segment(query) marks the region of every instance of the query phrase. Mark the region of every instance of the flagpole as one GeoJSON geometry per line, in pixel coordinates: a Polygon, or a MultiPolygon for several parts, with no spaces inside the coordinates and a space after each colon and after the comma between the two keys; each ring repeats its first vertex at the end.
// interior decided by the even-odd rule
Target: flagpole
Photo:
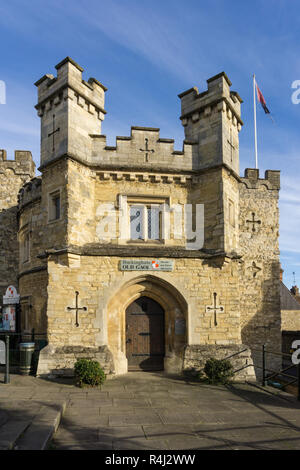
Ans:
{"type": "Polygon", "coordinates": [[[256,116],[256,100],[255,89],[256,87],[255,74],[253,74],[253,91],[254,109],[254,129],[255,147],[255,157],[256,169],[258,169],[258,163],[257,146],[257,135],[256,116]]]}

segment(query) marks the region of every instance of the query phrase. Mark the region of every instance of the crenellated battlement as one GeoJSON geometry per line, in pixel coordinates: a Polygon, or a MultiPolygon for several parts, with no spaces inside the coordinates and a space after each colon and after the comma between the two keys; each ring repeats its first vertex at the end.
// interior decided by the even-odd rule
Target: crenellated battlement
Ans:
{"type": "Polygon", "coordinates": [[[189,141],[185,140],[181,151],[174,149],[174,139],[160,138],[160,128],[141,127],[132,126],[130,136],[116,136],[116,146],[107,146],[106,135],[90,135],[93,140],[92,160],[92,164],[101,166],[103,164],[119,167],[137,168],[152,169],[154,166],[156,170],[165,168],[165,170],[192,170],[196,168],[197,149],[198,147],[197,142],[189,141]]]}
{"type": "Polygon", "coordinates": [[[62,100],[74,100],[81,108],[85,108],[90,114],[96,113],[99,119],[103,121],[105,112],[104,107],[104,94],[107,88],[94,78],[90,78],[86,81],[82,79],[82,74],[83,70],[71,57],[67,57],[54,67],[57,69],[57,78],[50,74],[45,75],[35,83],[38,89],[38,103],[36,107],[39,116],[43,115],[45,111],[50,111],[56,108],[62,100]]]}
{"type": "Polygon", "coordinates": [[[7,151],[1,148],[0,153],[0,173],[5,173],[7,169],[13,171],[14,174],[19,175],[27,175],[33,177],[35,173],[35,164],[33,160],[32,155],[30,151],[16,150],[14,153],[14,160],[7,160],[7,151]]]}
{"type": "Polygon", "coordinates": [[[196,86],[178,95],[181,101],[181,114],[180,118],[184,129],[186,139],[189,140],[197,141],[199,146],[199,168],[206,168],[223,163],[232,168],[237,175],[239,174],[239,133],[242,127],[243,123],[241,119],[241,106],[242,100],[237,92],[230,90],[231,82],[225,73],[222,72],[207,80],[207,90],[200,93],[196,86]]]}
{"type": "Polygon", "coordinates": [[[90,134],[101,134],[101,124],[106,113],[104,106],[106,87],[94,78],[90,78],[86,82],[82,77],[83,70],[71,57],[67,57],[55,66],[57,73],[56,77],[50,74],[46,74],[35,83],[38,89],[38,102],[36,107],[38,114],[41,118],[41,162],[42,166],[63,155],[76,155],[80,158],[87,161],[90,157],[91,151],[91,141],[90,134]]]}
{"type": "Polygon", "coordinates": [[[18,194],[18,202],[19,210],[20,210],[30,203],[40,200],[41,196],[42,186],[42,178],[40,177],[36,177],[24,184],[24,185],[20,190],[18,194]]]}
{"type": "Polygon", "coordinates": [[[221,73],[207,80],[208,88],[206,91],[199,93],[198,87],[194,87],[178,95],[181,100],[181,114],[180,118],[184,127],[188,125],[190,120],[193,124],[194,123],[215,113],[221,112],[226,114],[227,117],[232,123],[240,131],[243,124],[241,117],[241,104],[243,101],[237,92],[230,90],[231,82],[224,71],[221,73]]]}
{"type": "Polygon", "coordinates": [[[241,178],[241,182],[249,189],[259,189],[264,185],[266,189],[273,190],[280,190],[280,171],[276,170],[265,170],[265,178],[259,178],[259,169],[250,169],[245,169],[244,177],[241,178]]]}

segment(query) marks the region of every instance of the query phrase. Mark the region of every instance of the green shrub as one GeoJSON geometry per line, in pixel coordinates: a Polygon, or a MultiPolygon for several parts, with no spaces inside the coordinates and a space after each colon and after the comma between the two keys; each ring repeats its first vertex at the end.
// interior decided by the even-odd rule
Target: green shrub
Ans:
{"type": "Polygon", "coordinates": [[[99,386],[104,383],[106,378],[105,374],[103,370],[98,362],[90,359],[78,359],[74,366],[75,374],[76,384],[81,387],[88,386],[99,386]]]}
{"type": "Polygon", "coordinates": [[[207,381],[211,384],[227,384],[234,375],[233,368],[229,360],[220,360],[212,358],[206,361],[204,369],[205,375],[206,373],[207,381]]]}

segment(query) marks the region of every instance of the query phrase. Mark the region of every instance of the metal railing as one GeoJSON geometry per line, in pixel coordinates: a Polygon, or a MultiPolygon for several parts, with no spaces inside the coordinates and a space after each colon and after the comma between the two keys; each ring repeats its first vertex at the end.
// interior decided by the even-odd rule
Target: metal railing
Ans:
{"type": "Polygon", "coordinates": [[[293,384],[297,384],[297,398],[300,402],[300,362],[297,364],[292,364],[278,371],[273,369],[268,368],[266,365],[266,355],[268,354],[278,356],[282,358],[287,357],[292,358],[292,354],[278,352],[267,350],[265,345],[262,345],[262,349],[261,351],[257,349],[252,349],[252,351],[256,351],[261,352],[262,356],[262,367],[255,365],[255,367],[262,369],[262,385],[266,386],[268,381],[273,378],[277,378],[280,376],[287,377],[292,380],[286,383],[282,384],[283,388],[293,384]],[[297,372],[296,377],[294,375],[286,374],[286,371],[296,367],[297,372]],[[269,375],[266,373],[270,372],[273,374],[269,375]]]}
{"type": "Polygon", "coordinates": [[[234,374],[249,367],[253,367],[255,368],[262,369],[262,386],[266,386],[271,379],[281,376],[287,377],[292,380],[286,383],[280,385],[284,388],[293,384],[297,384],[297,398],[300,402],[300,362],[297,364],[292,364],[278,371],[278,370],[271,369],[266,367],[266,354],[274,355],[282,357],[280,358],[287,357],[292,358],[292,354],[278,352],[267,350],[265,345],[262,345],[262,349],[250,348],[246,348],[236,353],[230,355],[224,358],[226,360],[239,355],[246,351],[250,349],[252,353],[253,352],[258,352],[261,354],[261,358],[262,366],[258,365],[255,360],[254,363],[248,364],[238,369],[233,371],[234,374]],[[294,375],[286,374],[286,371],[296,367],[297,372],[296,377],[294,375]],[[268,375],[269,371],[273,374],[268,375]]]}
{"type": "Polygon", "coordinates": [[[5,348],[5,363],[4,384],[10,384],[11,354],[12,352],[19,353],[18,347],[20,343],[25,342],[31,342],[35,343],[35,350],[38,354],[41,348],[37,340],[42,341],[38,339],[39,337],[46,338],[43,340],[46,344],[47,333],[36,333],[34,328],[29,332],[23,332],[19,333],[9,332],[0,332],[0,341],[4,338],[5,348]],[[11,347],[11,339],[14,340],[14,348],[11,347]]]}
{"type": "MultiPolygon", "coordinates": [[[[232,358],[233,357],[237,356],[248,350],[250,348],[246,348],[242,350],[225,357],[224,360],[228,360],[232,358]]],[[[251,366],[253,365],[251,364],[246,364],[245,366],[241,367],[240,368],[233,371],[234,374],[251,366]]]]}

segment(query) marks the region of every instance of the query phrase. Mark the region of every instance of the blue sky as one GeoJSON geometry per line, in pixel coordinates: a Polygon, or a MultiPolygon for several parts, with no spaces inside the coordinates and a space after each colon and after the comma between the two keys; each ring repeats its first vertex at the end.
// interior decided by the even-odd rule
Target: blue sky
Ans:
{"type": "Polygon", "coordinates": [[[300,106],[291,102],[293,80],[300,80],[300,27],[299,2],[282,0],[256,0],[252,1],[220,0],[203,1],[199,0],[109,0],[37,1],[12,0],[0,3],[0,49],[1,53],[0,80],[5,81],[7,98],[6,105],[0,105],[0,148],[6,148],[11,159],[15,149],[31,150],[37,165],[39,161],[39,120],[34,109],[37,99],[33,83],[46,73],[55,74],[55,65],[66,56],[70,56],[86,70],[84,78],[95,77],[108,87],[106,98],[107,114],[101,132],[106,134],[110,145],[114,144],[116,135],[130,135],[130,125],[161,127],[161,137],[175,138],[177,150],[182,148],[183,130],[179,120],[180,104],[177,94],[195,85],[202,91],[206,88],[206,79],[224,70],[243,99],[242,112],[244,127],[240,134],[240,164],[242,176],[245,168],[255,166],[253,136],[253,102],[252,73],[256,74],[258,84],[274,117],[275,124],[266,116],[261,108],[257,109],[259,169],[262,178],[266,169],[281,169],[282,189],[280,195],[280,238],[281,260],[284,271],[284,282],[290,287],[293,283],[293,271],[299,286],[300,282],[300,246],[297,239],[300,234],[300,183],[299,178],[300,106]]]}

